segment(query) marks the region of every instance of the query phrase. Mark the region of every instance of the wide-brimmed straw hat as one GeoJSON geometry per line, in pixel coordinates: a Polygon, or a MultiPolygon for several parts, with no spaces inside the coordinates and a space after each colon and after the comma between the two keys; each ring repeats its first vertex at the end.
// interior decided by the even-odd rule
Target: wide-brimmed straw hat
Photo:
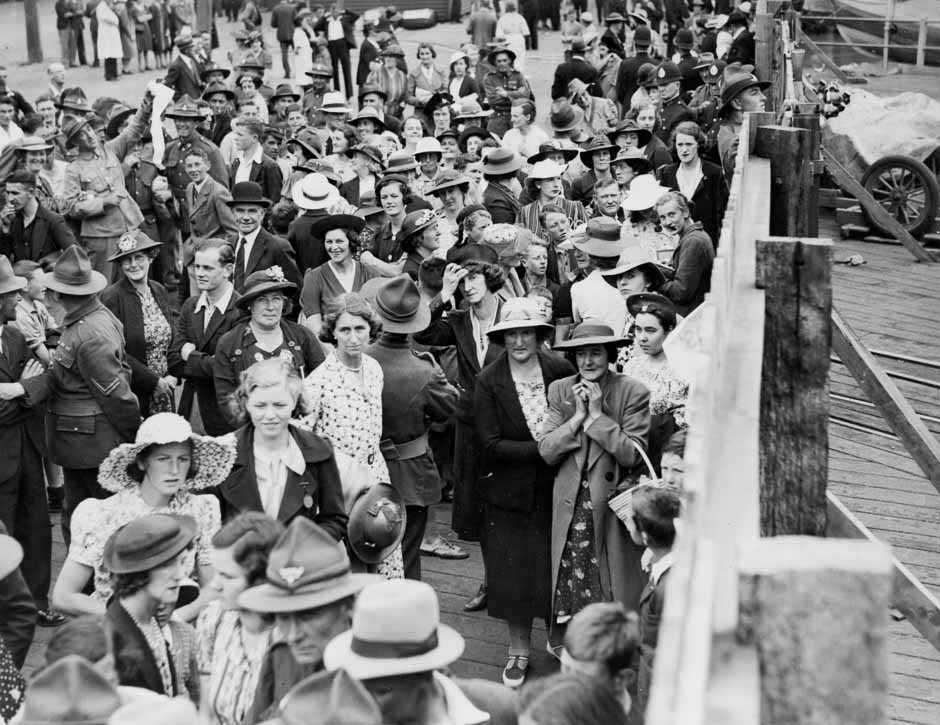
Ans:
{"type": "Polygon", "coordinates": [[[163,244],[151,238],[139,229],[124,233],[117,244],[117,251],[107,259],[108,261],[113,262],[136,253],[159,247],[163,244]]]}
{"type": "Polygon", "coordinates": [[[640,211],[651,209],[661,196],[673,190],[668,187],[662,186],[651,173],[637,175],[630,183],[628,194],[620,206],[626,211],[640,211]]]}
{"type": "Polygon", "coordinates": [[[3,533],[0,537],[0,579],[5,578],[17,569],[22,561],[24,553],[22,547],[17,540],[3,533]]]}
{"type": "Polygon", "coordinates": [[[614,218],[603,216],[590,219],[587,223],[583,236],[573,242],[575,247],[591,256],[608,258],[619,257],[625,246],[621,238],[621,224],[614,218]]]}
{"type": "Polygon", "coordinates": [[[479,118],[491,116],[493,111],[489,109],[483,109],[481,105],[476,101],[465,101],[460,104],[459,111],[455,117],[455,120],[462,120],[470,118],[479,118]]]}
{"type": "Polygon", "coordinates": [[[552,160],[545,159],[534,163],[526,179],[527,182],[561,177],[567,169],[567,164],[560,164],[552,160]]]}
{"type": "Polygon", "coordinates": [[[30,680],[25,692],[25,697],[18,722],[24,725],[106,725],[109,717],[123,704],[117,688],[86,659],[74,654],[62,658],[42,669],[30,680]]]}
{"type": "Polygon", "coordinates": [[[354,595],[364,587],[381,579],[380,575],[351,573],[349,558],[344,547],[320,527],[305,517],[296,517],[280,537],[269,555],[266,573],[266,583],[245,590],[238,596],[238,606],[252,611],[268,613],[296,612],[322,607],[354,595]]]}
{"type": "Polygon", "coordinates": [[[431,318],[429,306],[422,298],[416,284],[408,274],[404,273],[389,279],[377,278],[366,283],[360,293],[369,298],[382,320],[383,331],[401,334],[409,334],[419,332],[427,328],[431,318]],[[368,285],[370,290],[364,289],[368,285]]]}
{"type": "Polygon", "coordinates": [[[135,442],[121,444],[113,449],[99,467],[98,482],[106,491],[117,492],[138,484],[128,473],[128,467],[136,464],[137,456],[146,448],[152,445],[162,445],[192,441],[192,467],[195,471],[194,475],[186,481],[186,490],[201,490],[216,486],[226,479],[235,460],[236,454],[235,442],[228,437],[217,438],[193,433],[190,423],[184,418],[176,414],[167,412],[154,414],[142,422],[136,434],[135,442]]]}
{"type": "Polygon", "coordinates": [[[19,152],[39,151],[48,152],[54,148],[54,144],[38,136],[24,136],[21,140],[12,142],[14,149],[19,152]]]}
{"type": "Polygon", "coordinates": [[[312,713],[316,713],[317,722],[327,725],[382,725],[383,721],[381,710],[375,700],[362,684],[350,676],[345,670],[340,669],[332,672],[319,672],[300,681],[281,699],[276,716],[272,720],[263,721],[262,725],[309,725],[312,713]]]}
{"type": "Polygon", "coordinates": [[[463,652],[465,645],[464,639],[456,630],[440,623],[438,598],[432,587],[424,582],[403,579],[380,582],[367,587],[361,592],[354,606],[352,628],[331,640],[324,650],[324,664],[327,670],[345,669],[352,677],[360,681],[437,670],[457,660],[463,652]]]}
{"type": "Polygon", "coordinates": [[[658,288],[665,280],[665,276],[656,259],[655,255],[646,248],[638,246],[628,246],[622,251],[614,268],[600,271],[600,273],[610,284],[615,285],[619,277],[634,269],[642,268],[646,275],[648,281],[653,288],[658,288]]]}
{"type": "Polygon", "coordinates": [[[330,209],[340,198],[339,192],[322,173],[310,173],[292,186],[291,195],[293,202],[300,208],[306,210],[330,209]]]}
{"type": "Polygon", "coordinates": [[[117,529],[108,539],[103,550],[102,564],[111,574],[127,574],[149,571],[169,561],[185,550],[196,537],[198,526],[194,518],[183,515],[160,513],[142,516],[133,520],[117,529]]]}
{"type": "Polygon", "coordinates": [[[375,565],[385,560],[401,542],[405,531],[405,512],[404,501],[400,493],[388,483],[379,483],[361,491],[350,509],[347,527],[347,539],[353,552],[359,560],[366,564],[375,565]]]}
{"type": "Polygon", "coordinates": [[[313,237],[322,239],[327,232],[336,229],[351,229],[357,233],[361,231],[365,224],[365,220],[360,216],[348,214],[325,215],[310,226],[310,233],[313,237]]]}
{"type": "Polygon", "coordinates": [[[15,275],[11,264],[8,258],[4,255],[0,255],[0,295],[23,290],[28,286],[28,279],[15,275]]]}
{"type": "Polygon", "coordinates": [[[65,250],[55,263],[51,272],[44,273],[40,279],[42,285],[48,289],[65,294],[78,296],[94,294],[103,290],[108,286],[108,281],[102,274],[92,269],[91,261],[84,249],[77,245],[72,245],[65,250]]]}
{"type": "Polygon", "coordinates": [[[275,291],[294,291],[298,287],[286,278],[280,266],[275,265],[266,269],[257,271],[249,274],[245,281],[243,292],[236,302],[236,306],[242,309],[248,309],[251,303],[260,296],[275,291]]]}
{"type": "Polygon", "coordinates": [[[578,324],[571,330],[569,339],[554,345],[554,349],[561,350],[572,350],[593,345],[606,345],[620,346],[625,344],[629,341],[620,335],[616,335],[609,326],[596,320],[588,319],[578,324]]]}
{"type": "Polygon", "coordinates": [[[348,107],[346,97],[342,92],[332,91],[324,94],[320,110],[325,113],[342,114],[347,114],[352,110],[348,107]]]}
{"type": "Polygon", "coordinates": [[[527,329],[535,329],[550,332],[554,329],[552,325],[548,323],[542,314],[538,303],[534,298],[519,297],[507,299],[501,307],[499,322],[491,327],[486,333],[490,336],[497,336],[501,338],[505,332],[512,330],[527,329]]]}

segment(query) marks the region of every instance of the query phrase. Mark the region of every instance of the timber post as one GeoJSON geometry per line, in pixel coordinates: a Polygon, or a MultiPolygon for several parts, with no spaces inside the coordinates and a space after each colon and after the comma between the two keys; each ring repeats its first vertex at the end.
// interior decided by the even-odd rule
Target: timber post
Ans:
{"type": "Polygon", "coordinates": [[[771,161],[772,186],[770,226],[771,234],[777,236],[804,237],[809,236],[809,216],[818,216],[818,197],[812,200],[813,156],[811,132],[800,128],[770,125],[758,127],[754,153],[771,161]]]}
{"type": "Polygon", "coordinates": [[[756,285],[765,292],[764,337],[760,403],[760,515],[762,536],[797,535],[825,536],[827,521],[829,382],[831,335],[831,284],[832,244],[828,239],[808,238],[773,238],[756,242],[756,285]]]}
{"type": "Polygon", "coordinates": [[[27,62],[31,64],[34,63],[41,63],[43,60],[43,55],[40,37],[40,28],[38,14],[37,4],[36,0],[24,0],[24,12],[26,29],[27,51],[27,62]]]}
{"type": "Polygon", "coordinates": [[[868,541],[790,536],[760,539],[742,557],[740,568],[741,619],[738,634],[739,641],[755,644],[759,663],[762,725],[814,725],[820,723],[850,723],[854,725],[881,725],[888,721],[889,691],[888,653],[889,619],[892,585],[892,559],[885,545],[868,541]]]}
{"type": "Polygon", "coordinates": [[[806,205],[804,214],[806,226],[805,236],[818,237],[820,179],[824,169],[824,164],[821,153],[821,133],[820,118],[816,104],[799,104],[793,115],[792,120],[793,127],[804,129],[810,133],[808,165],[806,179],[809,186],[803,200],[806,205]]]}

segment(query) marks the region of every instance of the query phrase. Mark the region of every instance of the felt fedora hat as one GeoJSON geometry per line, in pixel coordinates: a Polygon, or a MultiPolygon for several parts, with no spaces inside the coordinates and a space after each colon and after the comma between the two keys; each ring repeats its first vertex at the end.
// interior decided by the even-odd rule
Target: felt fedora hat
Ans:
{"type": "Polygon", "coordinates": [[[103,550],[102,561],[104,567],[113,574],[126,574],[149,571],[169,561],[189,546],[196,536],[198,523],[192,517],[166,513],[145,515],[135,519],[116,530],[108,539],[103,550]]]}
{"type": "Polygon", "coordinates": [[[575,247],[591,256],[608,258],[619,257],[625,246],[620,237],[621,225],[617,220],[609,217],[602,216],[591,219],[587,222],[584,234],[579,240],[574,241],[575,247]]]}
{"type": "Polygon", "coordinates": [[[51,272],[44,273],[41,278],[41,283],[48,289],[65,294],[78,296],[95,294],[106,288],[108,284],[107,279],[100,273],[92,269],[91,263],[84,249],[77,245],[72,245],[65,250],[55,263],[51,272]]]}
{"type": "Polygon", "coordinates": [[[196,434],[186,419],[174,413],[164,412],[149,416],[139,426],[134,442],[120,444],[111,451],[99,467],[99,483],[106,491],[117,492],[136,486],[138,482],[128,473],[128,468],[135,464],[139,454],[151,446],[190,441],[192,449],[192,466],[196,473],[186,481],[185,488],[191,492],[216,487],[226,479],[236,459],[236,447],[234,441],[227,437],[214,437],[196,434]]]}
{"type": "Polygon", "coordinates": [[[416,284],[408,274],[404,273],[389,279],[384,279],[377,284],[372,299],[374,308],[382,319],[383,331],[402,334],[416,333],[426,329],[430,323],[431,316],[429,307],[422,299],[416,284]]]}
{"type": "Polygon", "coordinates": [[[436,670],[455,662],[463,652],[465,645],[464,639],[456,630],[440,623],[438,596],[430,585],[419,581],[399,579],[383,581],[367,587],[361,592],[354,606],[352,628],[330,640],[324,651],[324,664],[327,670],[345,669],[351,676],[360,681],[436,670]]]}
{"type": "Polygon", "coordinates": [[[39,671],[27,685],[19,721],[23,725],[105,725],[110,716],[123,704],[117,688],[89,662],[81,656],[72,654],[65,656],[39,671]]]}
{"type": "Polygon", "coordinates": [[[718,111],[720,113],[727,109],[735,98],[749,88],[756,87],[763,91],[767,90],[772,84],[765,81],[761,81],[752,73],[745,70],[739,64],[733,63],[725,67],[723,84],[721,88],[720,103],[718,111]]]}
{"type": "Polygon", "coordinates": [[[58,100],[54,102],[54,106],[61,110],[79,114],[87,114],[93,111],[88,102],[88,98],[83,90],[77,87],[65,88],[60,95],[58,100]]]}
{"type": "Polygon", "coordinates": [[[8,258],[4,255],[0,255],[0,295],[23,290],[28,286],[28,279],[15,275],[11,264],[8,258]]]}
{"type": "Polygon", "coordinates": [[[311,173],[293,185],[291,192],[293,202],[300,208],[306,210],[318,210],[329,209],[341,199],[338,191],[322,173],[311,173]]]}
{"type": "Polygon", "coordinates": [[[435,196],[447,189],[456,187],[465,186],[469,188],[470,179],[460,172],[450,169],[445,169],[440,172],[426,192],[428,195],[435,196]]]}
{"type": "Polygon", "coordinates": [[[561,350],[572,350],[591,345],[611,345],[618,346],[626,344],[628,340],[620,335],[616,335],[610,327],[595,320],[586,319],[573,328],[568,339],[554,345],[554,349],[561,350]]]}
{"type": "Polygon", "coordinates": [[[489,336],[497,336],[501,338],[505,332],[512,330],[527,329],[535,329],[549,332],[554,329],[552,325],[548,323],[542,314],[540,306],[535,299],[523,297],[509,298],[501,306],[499,322],[486,331],[489,336]]]}
{"type": "Polygon", "coordinates": [[[386,483],[379,483],[361,491],[350,509],[347,530],[347,539],[352,550],[358,559],[368,565],[378,564],[386,559],[401,542],[404,535],[406,517],[403,497],[395,488],[386,483]]]}
{"type": "Polygon", "coordinates": [[[513,174],[520,170],[524,164],[524,160],[518,155],[509,149],[501,147],[493,150],[484,158],[483,167],[484,174],[487,174],[500,176],[513,174]]]}
{"type": "Polygon", "coordinates": [[[549,116],[549,122],[551,129],[555,132],[566,132],[571,131],[579,127],[584,120],[583,111],[566,100],[562,100],[553,104],[549,116]]]}
{"type": "Polygon", "coordinates": [[[243,292],[235,303],[240,309],[248,309],[251,303],[260,296],[274,291],[293,291],[297,289],[296,285],[285,277],[280,266],[275,265],[266,269],[257,271],[249,274],[245,281],[243,292]]]}
{"type": "Polygon", "coordinates": [[[225,202],[229,207],[233,207],[237,205],[254,205],[266,208],[271,205],[271,201],[264,197],[262,188],[259,184],[249,181],[235,183],[232,189],[232,198],[225,202]]]}
{"type": "Polygon", "coordinates": [[[3,533],[0,537],[0,579],[5,578],[17,569],[22,561],[24,553],[22,547],[17,540],[3,533]]]}
{"type": "Polygon", "coordinates": [[[642,268],[652,288],[658,288],[665,280],[665,276],[653,253],[644,247],[630,245],[626,247],[621,253],[614,268],[600,271],[600,273],[611,285],[616,286],[619,277],[634,269],[642,268]]]}
{"type": "Polygon", "coordinates": [[[564,146],[558,140],[554,140],[540,144],[537,154],[530,156],[526,159],[527,163],[534,165],[542,161],[547,160],[550,155],[561,154],[566,164],[578,156],[579,150],[575,148],[564,146]]]}
{"type": "Polygon", "coordinates": [[[274,95],[272,96],[272,100],[283,97],[291,98],[295,102],[300,100],[300,93],[297,92],[290,83],[282,83],[277,85],[274,95]]]}
{"type": "Polygon", "coordinates": [[[236,95],[234,91],[221,82],[213,82],[208,84],[202,94],[201,98],[204,100],[209,100],[213,95],[222,94],[229,101],[235,101],[236,95]]]}
{"type": "Polygon", "coordinates": [[[647,25],[649,24],[649,16],[647,10],[643,7],[635,7],[633,10],[628,12],[629,17],[640,23],[647,25]]]}
{"type": "Polygon", "coordinates": [[[322,239],[328,231],[336,229],[350,229],[358,233],[365,227],[365,221],[361,216],[349,214],[335,214],[325,216],[317,220],[310,228],[310,232],[313,237],[322,239]]]}
{"type": "Polygon", "coordinates": [[[385,176],[392,175],[399,175],[405,173],[416,171],[418,167],[413,155],[406,151],[396,151],[389,155],[386,163],[385,176]]]}
{"type": "Polygon", "coordinates": [[[118,242],[116,252],[108,258],[108,261],[113,262],[136,253],[160,247],[162,243],[151,238],[139,229],[124,233],[118,242]]]}
{"type": "Polygon", "coordinates": [[[348,106],[346,96],[341,92],[331,91],[324,94],[320,110],[325,113],[336,114],[348,114],[351,110],[348,106]]]}
{"type": "Polygon", "coordinates": [[[319,672],[299,681],[280,701],[276,715],[272,720],[264,721],[262,725],[310,725],[312,713],[316,713],[316,722],[320,725],[383,725],[381,709],[366,688],[342,669],[330,672],[319,672]]]}
{"type": "Polygon", "coordinates": [[[349,558],[344,547],[320,527],[305,517],[296,517],[280,537],[269,555],[266,573],[266,583],[245,590],[238,597],[238,605],[248,610],[269,613],[295,612],[321,607],[357,594],[362,588],[381,579],[380,575],[351,573],[349,558]]]}
{"type": "Polygon", "coordinates": [[[200,72],[200,77],[204,82],[209,73],[221,73],[223,78],[228,78],[231,74],[231,69],[224,67],[213,61],[211,61],[204,65],[200,72]]]}
{"type": "Polygon", "coordinates": [[[166,111],[164,115],[169,118],[196,119],[203,119],[203,113],[194,100],[188,94],[184,94],[166,111]]]}

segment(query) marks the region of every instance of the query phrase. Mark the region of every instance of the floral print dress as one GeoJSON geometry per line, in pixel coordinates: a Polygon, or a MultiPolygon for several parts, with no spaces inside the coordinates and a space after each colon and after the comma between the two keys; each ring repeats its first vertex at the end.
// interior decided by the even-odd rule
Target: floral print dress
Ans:
{"type": "MultiPolygon", "coordinates": [[[[306,392],[311,411],[302,421],[319,435],[330,440],[333,446],[369,468],[372,475],[372,483],[388,482],[390,478],[380,447],[382,428],[382,392],[384,377],[379,363],[367,355],[362,356],[361,371],[354,371],[344,365],[334,351],[306,379],[306,392]]],[[[378,573],[390,579],[404,577],[401,549],[399,545],[389,557],[378,565],[378,573]]]]}
{"type": "MultiPolygon", "coordinates": [[[[140,297],[145,341],[147,366],[160,378],[166,376],[168,367],[167,354],[173,332],[172,327],[157,303],[149,286],[145,286],[137,292],[140,297]]],[[[161,393],[155,389],[151,394],[149,408],[149,414],[163,412],[173,412],[174,408],[172,395],[161,393]]]]}

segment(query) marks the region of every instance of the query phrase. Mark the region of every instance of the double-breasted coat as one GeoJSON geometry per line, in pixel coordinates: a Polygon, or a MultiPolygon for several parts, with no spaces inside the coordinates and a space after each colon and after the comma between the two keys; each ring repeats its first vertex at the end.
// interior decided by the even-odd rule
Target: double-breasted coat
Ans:
{"type": "Polygon", "coordinates": [[[219,340],[237,324],[243,313],[235,304],[239,296],[234,289],[224,314],[213,314],[206,327],[205,316],[210,311],[203,307],[197,312],[196,307],[201,295],[192,296],[182,305],[168,354],[168,371],[185,381],[178,408],[179,415],[189,419],[192,413],[194,397],[198,400],[200,414],[206,434],[217,436],[231,431],[231,426],[220,412],[213,376],[213,363],[215,350],[219,340]],[[190,342],[196,346],[184,362],[181,354],[182,346],[190,342]]]}
{"type": "MultiPolygon", "coordinates": [[[[491,616],[514,621],[548,616],[550,604],[550,543],[552,491],[556,467],[545,462],[529,429],[512,376],[508,357],[505,352],[480,372],[475,392],[475,413],[477,436],[481,445],[479,492],[484,504],[485,563],[488,575],[488,609],[491,616]]],[[[539,351],[538,356],[546,392],[552,382],[573,373],[573,367],[563,358],[555,354],[539,351]]]]}
{"type": "Polygon", "coordinates": [[[639,562],[641,551],[630,539],[629,533],[608,505],[609,499],[617,493],[621,479],[642,461],[633,443],[646,447],[650,428],[649,391],[640,383],[624,375],[609,372],[601,383],[602,395],[602,414],[589,425],[574,431],[568,422],[576,410],[572,388],[579,376],[566,377],[552,383],[549,389],[549,417],[543,430],[544,435],[539,444],[539,452],[548,463],[559,466],[555,479],[552,504],[551,569],[552,592],[557,591],[560,563],[573,520],[575,501],[584,474],[589,486],[595,534],[595,548],[604,600],[621,601],[628,609],[636,609],[645,582],[639,562]]]}
{"type": "MultiPolygon", "coordinates": [[[[289,432],[302,454],[307,467],[302,475],[288,468],[286,480],[277,519],[286,525],[300,515],[314,521],[338,541],[342,540],[346,531],[347,518],[339,473],[330,443],[310,430],[291,425],[289,432]]],[[[219,488],[223,522],[243,511],[264,511],[258,487],[253,449],[254,443],[254,426],[249,423],[235,432],[237,450],[235,462],[229,475],[219,488]]]]}

